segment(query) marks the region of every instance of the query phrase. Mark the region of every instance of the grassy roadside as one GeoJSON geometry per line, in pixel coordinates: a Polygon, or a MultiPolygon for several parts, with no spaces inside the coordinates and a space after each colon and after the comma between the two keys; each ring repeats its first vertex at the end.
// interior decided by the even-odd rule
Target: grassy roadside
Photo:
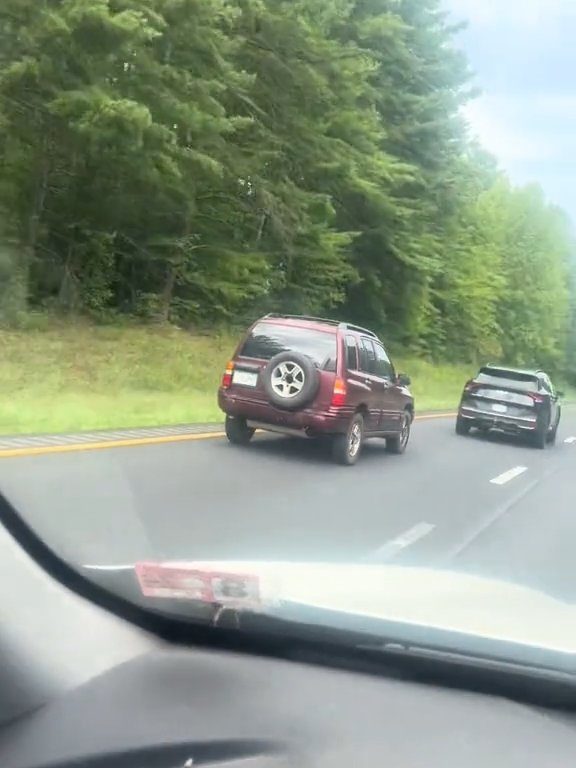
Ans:
{"type": "MultiPolygon", "coordinates": [[[[42,330],[14,332],[0,331],[0,350],[2,362],[0,369],[0,434],[56,432],[115,427],[133,427],[178,423],[219,421],[222,417],[216,403],[216,390],[224,367],[236,343],[232,335],[193,336],[173,328],[67,326],[42,330]]],[[[469,366],[435,365],[421,360],[395,358],[397,369],[411,376],[418,410],[453,408],[457,403],[463,383],[473,370],[469,366]]]]}

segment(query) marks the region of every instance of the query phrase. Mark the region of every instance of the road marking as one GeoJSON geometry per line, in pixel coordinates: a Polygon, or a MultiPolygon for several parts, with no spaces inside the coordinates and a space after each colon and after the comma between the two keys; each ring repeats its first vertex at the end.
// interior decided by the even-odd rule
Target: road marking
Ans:
{"type": "Polygon", "coordinates": [[[472,528],[456,546],[442,557],[443,564],[449,563],[460,555],[478,539],[482,534],[493,526],[502,518],[513,510],[545,477],[549,476],[550,473],[545,473],[542,477],[537,477],[531,481],[510,498],[506,500],[504,504],[499,506],[476,526],[472,528]]]}
{"type": "Polygon", "coordinates": [[[576,437],[572,436],[568,437],[564,440],[564,443],[571,444],[576,442],[576,437]]]}
{"type": "Polygon", "coordinates": [[[81,566],[82,568],[91,570],[106,571],[114,571],[133,570],[135,566],[131,565],[96,565],[86,564],[81,566]]]}
{"type": "Polygon", "coordinates": [[[203,440],[224,437],[225,432],[212,432],[210,433],[200,433],[184,435],[172,435],[168,436],[136,438],[97,442],[93,442],[59,445],[52,445],[24,448],[0,449],[0,459],[5,458],[61,453],[85,451],[125,447],[129,447],[177,442],[203,440]]]}
{"type": "Polygon", "coordinates": [[[497,485],[503,485],[507,483],[523,473],[528,469],[524,466],[518,466],[513,468],[490,480],[490,483],[497,485]]]}
{"type": "Polygon", "coordinates": [[[452,412],[448,413],[442,412],[444,413],[438,413],[424,414],[415,416],[415,421],[422,420],[426,420],[443,418],[447,418],[456,417],[456,412],[452,413],[452,412]]]}
{"type": "MultiPolygon", "coordinates": [[[[135,435],[143,435],[138,436],[96,441],[97,434],[92,433],[85,435],[47,436],[43,439],[49,444],[39,445],[35,444],[36,438],[29,438],[23,437],[9,439],[14,447],[0,448],[0,459],[7,458],[74,452],[149,445],[221,438],[225,436],[224,431],[214,432],[183,434],[177,434],[172,431],[183,427],[159,428],[169,433],[155,435],[152,429],[134,430],[135,435]]],[[[456,413],[433,413],[415,416],[416,421],[454,417],[456,413]]],[[[127,433],[116,431],[101,434],[111,437],[127,433]]]]}
{"type": "Polygon", "coordinates": [[[425,522],[421,522],[403,532],[398,536],[391,540],[372,552],[367,558],[371,561],[376,560],[378,561],[390,559],[394,557],[407,547],[413,544],[432,532],[436,525],[425,522]]]}

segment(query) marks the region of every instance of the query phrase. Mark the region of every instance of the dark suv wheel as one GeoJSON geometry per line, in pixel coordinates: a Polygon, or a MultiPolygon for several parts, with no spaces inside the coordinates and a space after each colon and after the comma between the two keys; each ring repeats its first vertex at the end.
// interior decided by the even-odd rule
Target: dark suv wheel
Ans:
{"type": "Polygon", "coordinates": [[[539,449],[545,449],[546,445],[548,441],[548,433],[549,431],[547,423],[539,423],[536,429],[532,435],[532,442],[534,446],[539,449]]]}
{"type": "Polygon", "coordinates": [[[345,465],[352,465],[356,463],[361,451],[364,439],[364,422],[362,414],[358,413],[353,417],[345,434],[334,436],[332,445],[333,457],[339,463],[345,465]]]}
{"type": "Polygon", "coordinates": [[[549,432],[547,436],[547,443],[553,446],[556,442],[557,434],[561,415],[559,411],[556,422],[553,428],[549,432]]]}
{"type": "Polygon", "coordinates": [[[225,430],[227,438],[232,444],[245,446],[249,443],[253,436],[255,431],[253,428],[248,427],[245,419],[232,417],[227,415],[225,421],[225,430]]]}
{"type": "Polygon", "coordinates": [[[456,424],[455,429],[457,435],[464,436],[469,434],[470,429],[470,425],[459,415],[456,420],[456,424]]]}

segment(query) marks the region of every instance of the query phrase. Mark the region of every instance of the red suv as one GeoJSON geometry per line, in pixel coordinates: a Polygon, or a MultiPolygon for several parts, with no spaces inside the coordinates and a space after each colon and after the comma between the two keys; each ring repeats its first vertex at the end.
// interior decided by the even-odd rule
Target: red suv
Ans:
{"type": "Polygon", "coordinates": [[[410,381],[406,375],[396,375],[384,347],[373,332],[351,324],[305,316],[267,315],[252,326],[238,347],[232,361],[227,365],[218,394],[219,406],[226,414],[226,433],[231,443],[246,445],[257,429],[314,437],[327,436],[331,438],[334,458],[341,463],[349,465],[356,463],[365,437],[385,437],[388,451],[401,454],[406,448],[414,415],[414,400],[408,388],[410,381]]]}

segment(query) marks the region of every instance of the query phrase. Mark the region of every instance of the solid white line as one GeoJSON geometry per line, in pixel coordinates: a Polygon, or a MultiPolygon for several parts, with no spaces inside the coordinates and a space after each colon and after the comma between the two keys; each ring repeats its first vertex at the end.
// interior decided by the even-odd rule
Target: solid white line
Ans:
{"type": "Polygon", "coordinates": [[[114,571],[131,570],[135,569],[133,565],[92,565],[86,564],[81,566],[83,568],[93,570],[110,571],[114,571]]]}
{"type": "Polygon", "coordinates": [[[435,525],[425,522],[420,522],[372,552],[369,556],[369,560],[379,560],[392,558],[404,549],[430,533],[434,530],[435,525]]]}
{"type": "Polygon", "coordinates": [[[565,438],[564,443],[566,443],[571,444],[576,442],[576,437],[572,436],[565,438]]]}
{"type": "Polygon", "coordinates": [[[497,485],[503,485],[520,475],[524,473],[528,468],[524,466],[516,466],[498,476],[490,480],[490,483],[497,485]]]}

